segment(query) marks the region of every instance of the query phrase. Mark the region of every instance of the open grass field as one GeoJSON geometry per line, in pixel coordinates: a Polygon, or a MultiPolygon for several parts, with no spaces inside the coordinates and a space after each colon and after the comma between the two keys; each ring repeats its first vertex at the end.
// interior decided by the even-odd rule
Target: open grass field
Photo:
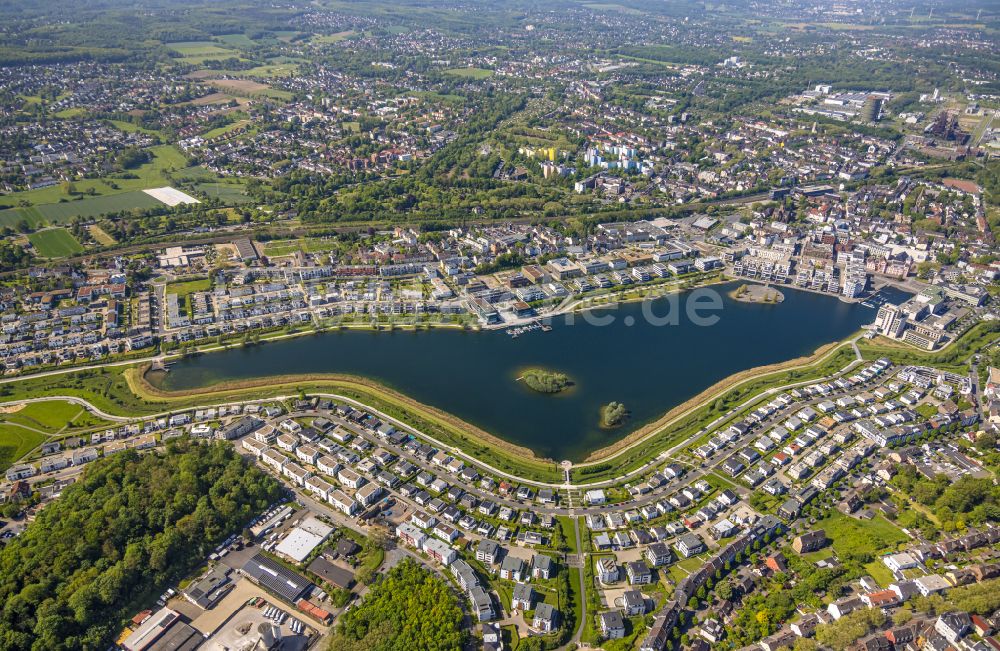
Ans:
{"type": "Polygon", "coordinates": [[[895,579],[891,572],[881,560],[877,560],[870,563],[865,564],[865,568],[873,579],[883,588],[887,588],[895,579]]]}
{"type": "Polygon", "coordinates": [[[491,77],[494,73],[494,71],[486,69],[471,67],[466,68],[454,68],[445,70],[444,73],[450,76],[473,79],[483,79],[491,77]]]}
{"type": "Polygon", "coordinates": [[[80,406],[66,401],[55,400],[40,402],[28,403],[16,411],[0,414],[0,422],[11,423],[53,434],[55,434],[68,427],[79,428],[98,426],[103,423],[80,406]]]}
{"type": "Polygon", "coordinates": [[[67,109],[54,113],[55,117],[62,119],[69,119],[81,116],[87,113],[86,109],[79,107],[75,107],[67,109]]]}
{"type": "Polygon", "coordinates": [[[426,99],[430,101],[438,102],[461,103],[465,101],[463,97],[453,94],[448,94],[431,91],[410,91],[405,94],[426,99]]]}
{"type": "Polygon", "coordinates": [[[222,47],[217,43],[210,41],[187,41],[181,42],[166,43],[165,46],[181,55],[185,57],[192,56],[229,56],[233,54],[232,50],[222,47]]]}
{"type": "Polygon", "coordinates": [[[0,425],[0,471],[5,470],[45,440],[44,435],[11,425],[0,425]]]}
{"type": "Polygon", "coordinates": [[[168,284],[166,288],[166,293],[171,294],[177,294],[179,298],[183,298],[192,293],[207,291],[211,289],[211,281],[208,277],[184,282],[172,283],[168,284]]]}
{"type": "MultiPolygon", "coordinates": [[[[129,171],[130,175],[134,175],[138,178],[79,179],[73,182],[77,192],[82,194],[93,190],[95,195],[102,196],[155,187],[159,187],[171,184],[163,173],[188,166],[187,158],[173,145],[158,145],[148,148],[153,157],[150,162],[129,171]]],[[[4,196],[0,200],[9,205],[24,200],[29,201],[32,205],[53,204],[63,199],[71,199],[60,185],[56,185],[38,189],[13,193],[4,196]]]]}
{"type": "Polygon", "coordinates": [[[40,257],[55,258],[66,257],[83,252],[84,248],[69,231],[63,228],[53,228],[35,232],[29,236],[29,240],[40,257]]]}
{"type": "Polygon", "coordinates": [[[224,43],[209,41],[190,41],[184,42],[165,43],[167,48],[181,55],[179,60],[185,63],[197,65],[207,60],[219,60],[235,57],[239,58],[240,51],[226,47],[224,43]]]}
{"type": "Polygon", "coordinates": [[[309,42],[321,44],[331,44],[340,42],[349,38],[355,35],[355,32],[350,30],[328,35],[318,35],[313,37],[309,42]]]}
{"type": "Polygon", "coordinates": [[[237,183],[223,183],[203,182],[195,185],[195,190],[209,197],[219,199],[227,203],[237,204],[250,202],[251,198],[246,194],[244,185],[237,183]]]}
{"type": "Polygon", "coordinates": [[[270,256],[279,256],[286,255],[300,251],[311,253],[325,251],[329,251],[332,247],[332,243],[326,239],[304,238],[296,240],[275,240],[265,243],[263,249],[264,254],[270,256]]]}
{"type": "Polygon", "coordinates": [[[815,527],[824,529],[834,550],[842,557],[858,550],[862,550],[874,554],[882,554],[896,551],[901,543],[906,543],[909,539],[903,531],[881,516],[877,516],[869,520],[859,520],[838,512],[832,512],[829,516],[817,522],[815,527]]]}
{"type": "Polygon", "coordinates": [[[180,181],[190,181],[213,182],[218,178],[215,173],[201,166],[190,166],[173,173],[174,178],[180,181]]]}
{"type": "Polygon", "coordinates": [[[216,36],[217,40],[227,45],[235,47],[252,47],[257,43],[244,34],[240,33],[235,33],[233,34],[227,34],[216,36]]]}
{"type": "Polygon", "coordinates": [[[190,104],[196,106],[204,106],[216,104],[227,104],[234,98],[226,93],[220,92],[215,92],[190,101],[190,104]]]}
{"type": "Polygon", "coordinates": [[[643,15],[645,12],[635,8],[613,3],[597,3],[590,2],[582,4],[585,7],[597,11],[613,11],[633,15],[643,15]]]}
{"type": "Polygon", "coordinates": [[[297,74],[300,61],[293,59],[275,58],[264,64],[246,70],[244,74],[253,77],[265,79],[271,79],[281,77],[288,77],[297,74]]]}
{"type": "Polygon", "coordinates": [[[246,127],[251,122],[248,120],[238,120],[230,124],[210,130],[203,134],[202,137],[208,139],[216,138],[246,127]]]}

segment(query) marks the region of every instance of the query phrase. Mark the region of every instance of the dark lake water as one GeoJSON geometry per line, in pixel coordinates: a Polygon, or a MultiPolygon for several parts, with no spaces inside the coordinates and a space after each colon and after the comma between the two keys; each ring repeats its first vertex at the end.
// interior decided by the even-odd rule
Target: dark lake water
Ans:
{"type": "MultiPolygon", "coordinates": [[[[328,372],[371,377],[414,398],[454,414],[498,436],[530,448],[543,457],[581,461],[589,452],[607,445],[720,380],[736,372],[809,354],[822,345],[845,337],[874,319],[876,308],[788,288],[782,304],[746,304],[727,297],[734,284],[715,286],[722,307],[715,313],[719,320],[712,326],[695,325],[682,311],[692,295],[680,295],[681,317],[678,325],[652,325],[643,316],[643,305],[636,303],[598,312],[594,316],[611,316],[611,324],[595,325],[578,316],[554,318],[552,333],[532,332],[513,339],[502,331],[464,332],[442,330],[395,332],[338,331],[204,355],[178,362],[156,382],[165,389],[190,389],[223,381],[281,374],[328,372]],[[523,367],[541,366],[568,374],[577,383],[569,392],[555,395],[536,394],[515,380],[523,367]],[[623,402],[633,415],[623,427],[609,431],[599,428],[599,406],[612,401],[623,402]]],[[[669,310],[666,297],[646,307],[662,317],[669,310]]]]}

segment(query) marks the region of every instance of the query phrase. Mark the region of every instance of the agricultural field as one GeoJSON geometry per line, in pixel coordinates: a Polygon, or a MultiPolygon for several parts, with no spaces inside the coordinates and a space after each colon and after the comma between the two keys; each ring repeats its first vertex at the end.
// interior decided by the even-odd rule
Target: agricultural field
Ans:
{"type": "Polygon", "coordinates": [[[444,73],[451,76],[477,80],[485,79],[491,77],[494,73],[494,71],[486,69],[471,67],[467,68],[453,68],[445,70],[444,73]]]}
{"type": "Polygon", "coordinates": [[[68,223],[75,217],[95,217],[116,211],[157,207],[164,205],[141,191],[134,191],[60,203],[45,204],[29,207],[21,207],[0,211],[0,226],[15,227],[23,218],[32,228],[48,224],[68,223]]]}
{"type": "Polygon", "coordinates": [[[216,92],[190,101],[190,104],[194,106],[205,106],[215,104],[226,104],[235,99],[233,96],[220,92],[216,92]]]}
{"type": "Polygon", "coordinates": [[[235,57],[239,58],[240,53],[238,50],[226,48],[215,42],[209,41],[193,41],[187,42],[165,43],[167,48],[181,55],[179,61],[187,64],[198,65],[207,60],[224,59],[235,57]]]}
{"type": "Polygon", "coordinates": [[[310,39],[310,42],[321,44],[330,44],[337,43],[352,37],[355,35],[355,31],[344,31],[328,35],[317,35],[310,39]]]}
{"type": "Polygon", "coordinates": [[[251,47],[255,45],[255,41],[244,34],[240,33],[235,33],[233,34],[227,34],[216,36],[217,39],[226,45],[237,47],[251,47]]]}
{"type": "Polygon", "coordinates": [[[115,238],[113,237],[97,224],[94,224],[87,227],[91,237],[99,244],[107,246],[114,245],[116,242],[115,238]]]}
{"type": "Polygon", "coordinates": [[[236,79],[210,79],[206,82],[225,91],[250,95],[259,94],[270,89],[267,85],[252,80],[236,79]]]}
{"type": "Polygon", "coordinates": [[[28,238],[38,255],[47,258],[57,258],[66,257],[83,252],[84,248],[70,232],[63,228],[52,228],[31,233],[28,238]]]}
{"type": "MultiPolygon", "coordinates": [[[[141,190],[173,185],[173,181],[168,176],[179,170],[187,171],[187,176],[194,178],[194,174],[185,156],[173,145],[160,145],[149,148],[154,157],[152,161],[129,172],[138,178],[119,178],[83,179],[73,182],[75,194],[67,196],[67,190],[61,185],[14,193],[0,197],[0,202],[10,205],[26,201],[31,202],[31,206],[0,210],[0,226],[15,227],[22,219],[34,228],[46,225],[67,223],[77,216],[88,218],[125,210],[155,208],[164,205],[141,190]]],[[[203,169],[196,177],[208,181],[218,179],[216,175],[203,169]]]]}

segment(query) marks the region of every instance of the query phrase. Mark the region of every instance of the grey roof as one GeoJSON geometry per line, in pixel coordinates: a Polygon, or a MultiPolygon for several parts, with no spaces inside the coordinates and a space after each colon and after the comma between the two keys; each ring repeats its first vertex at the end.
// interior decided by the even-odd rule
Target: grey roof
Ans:
{"type": "Polygon", "coordinates": [[[202,608],[210,608],[228,589],[229,580],[228,571],[223,567],[216,567],[211,572],[188,587],[184,592],[190,600],[202,608]]]}
{"type": "Polygon", "coordinates": [[[553,620],[557,612],[555,608],[550,604],[544,602],[537,605],[535,611],[535,618],[546,620],[553,620]]]}
{"type": "Polygon", "coordinates": [[[604,627],[608,629],[616,629],[624,627],[624,620],[620,611],[613,610],[600,613],[600,617],[602,620],[604,627]]]}
{"type": "Polygon", "coordinates": [[[535,568],[547,570],[551,570],[553,563],[552,558],[542,554],[535,554],[533,557],[532,563],[535,568]]]}
{"type": "Polygon", "coordinates": [[[318,556],[308,567],[309,571],[316,575],[331,585],[340,588],[350,588],[354,583],[354,576],[352,572],[348,570],[335,565],[322,556],[318,556]]]}
{"type": "Polygon", "coordinates": [[[512,598],[516,600],[532,601],[534,594],[533,589],[529,584],[517,583],[512,592],[512,598]]]}
{"type": "Polygon", "coordinates": [[[311,582],[301,575],[258,553],[244,564],[241,569],[248,576],[261,585],[287,601],[293,603],[311,586],[311,582]]]}
{"type": "Polygon", "coordinates": [[[145,651],[193,651],[205,640],[201,634],[187,623],[176,621],[157,640],[147,647],[145,651]]]}
{"type": "Polygon", "coordinates": [[[504,571],[520,572],[524,570],[525,562],[520,558],[508,554],[504,559],[501,565],[501,570],[504,571]]]}

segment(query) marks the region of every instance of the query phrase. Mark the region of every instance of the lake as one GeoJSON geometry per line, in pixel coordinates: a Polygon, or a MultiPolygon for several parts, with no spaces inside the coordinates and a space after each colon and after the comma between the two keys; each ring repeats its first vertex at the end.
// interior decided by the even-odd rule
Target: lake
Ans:
{"type": "MultiPolygon", "coordinates": [[[[507,440],[530,448],[543,457],[576,461],[622,437],[727,376],[746,369],[808,355],[820,346],[846,337],[874,319],[876,309],[857,303],[845,303],[833,297],[782,287],[786,299],[780,304],[745,304],[727,296],[738,283],[715,286],[721,305],[712,326],[697,325],[683,315],[677,325],[653,325],[643,318],[643,304],[633,303],[593,313],[613,321],[605,325],[590,324],[579,315],[555,317],[552,332],[532,332],[513,339],[502,331],[464,332],[447,330],[407,331],[337,331],[183,359],[154,381],[165,390],[198,388],[224,381],[282,374],[313,373],[345,373],[373,378],[424,403],[438,407],[507,440]],[[567,373],[576,384],[570,391],[555,395],[537,394],[516,381],[520,371],[532,365],[567,373]],[[632,414],[625,426],[609,431],[599,427],[600,407],[612,401],[622,402],[632,414]]],[[[663,316],[667,311],[669,297],[654,300],[645,308],[663,316]]],[[[691,293],[679,296],[681,305],[690,304],[691,293]]]]}

